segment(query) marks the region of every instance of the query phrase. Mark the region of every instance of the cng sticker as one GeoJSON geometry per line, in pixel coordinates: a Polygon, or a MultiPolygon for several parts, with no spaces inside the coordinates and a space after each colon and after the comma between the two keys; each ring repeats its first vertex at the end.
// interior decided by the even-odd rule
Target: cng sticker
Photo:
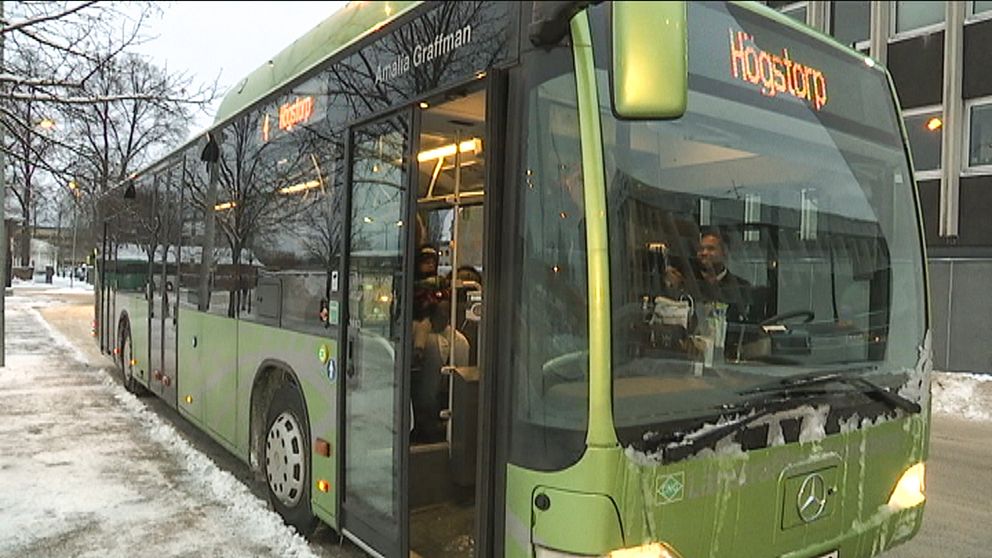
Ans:
{"type": "Polygon", "coordinates": [[[684,471],[672,474],[659,476],[656,480],[655,487],[655,492],[658,504],[668,504],[680,501],[684,498],[684,471]]]}
{"type": "Polygon", "coordinates": [[[321,363],[326,363],[330,357],[330,352],[329,347],[325,344],[321,344],[318,350],[317,357],[321,363]]]}

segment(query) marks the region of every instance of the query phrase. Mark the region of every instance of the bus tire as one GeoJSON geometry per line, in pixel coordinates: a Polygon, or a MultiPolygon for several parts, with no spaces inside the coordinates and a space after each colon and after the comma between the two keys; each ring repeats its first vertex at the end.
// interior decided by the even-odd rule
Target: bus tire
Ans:
{"type": "Polygon", "coordinates": [[[284,382],[274,393],[268,405],[262,460],[269,502],[287,525],[294,527],[301,535],[309,536],[318,525],[311,507],[311,486],[310,437],[303,401],[296,386],[284,382]]]}
{"type": "Polygon", "coordinates": [[[129,326],[125,322],[121,331],[120,361],[122,376],[122,382],[124,387],[128,392],[140,397],[147,394],[147,389],[134,377],[134,367],[132,363],[134,361],[133,344],[129,326]]]}

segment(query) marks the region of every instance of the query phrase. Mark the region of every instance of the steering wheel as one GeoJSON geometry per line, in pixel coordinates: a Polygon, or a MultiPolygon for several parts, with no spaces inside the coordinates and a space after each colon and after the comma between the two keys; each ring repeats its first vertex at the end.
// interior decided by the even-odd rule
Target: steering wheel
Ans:
{"type": "Polygon", "coordinates": [[[763,326],[782,322],[786,320],[798,317],[806,317],[801,323],[809,323],[815,319],[815,313],[811,310],[794,310],[774,315],[760,322],[759,325],[763,326]]]}

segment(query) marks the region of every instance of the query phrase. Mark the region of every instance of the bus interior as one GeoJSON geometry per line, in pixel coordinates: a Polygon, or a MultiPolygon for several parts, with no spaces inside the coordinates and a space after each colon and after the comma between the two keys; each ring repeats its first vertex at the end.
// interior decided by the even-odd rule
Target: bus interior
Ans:
{"type": "Polygon", "coordinates": [[[486,101],[485,90],[470,92],[449,92],[435,102],[421,102],[419,146],[416,165],[416,213],[413,308],[409,324],[411,344],[410,388],[412,421],[409,466],[410,545],[412,553],[427,556],[471,556],[474,552],[476,467],[477,463],[482,308],[484,279],[484,205],[487,183],[485,173],[486,101]]]}

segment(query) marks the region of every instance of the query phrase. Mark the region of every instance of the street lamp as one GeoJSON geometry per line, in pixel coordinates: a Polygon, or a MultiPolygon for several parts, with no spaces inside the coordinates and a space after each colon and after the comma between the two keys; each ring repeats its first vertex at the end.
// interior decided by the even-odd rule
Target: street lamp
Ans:
{"type": "Polygon", "coordinates": [[[44,130],[48,130],[52,129],[57,125],[54,119],[48,118],[44,118],[37,123],[38,127],[44,130]]]}

